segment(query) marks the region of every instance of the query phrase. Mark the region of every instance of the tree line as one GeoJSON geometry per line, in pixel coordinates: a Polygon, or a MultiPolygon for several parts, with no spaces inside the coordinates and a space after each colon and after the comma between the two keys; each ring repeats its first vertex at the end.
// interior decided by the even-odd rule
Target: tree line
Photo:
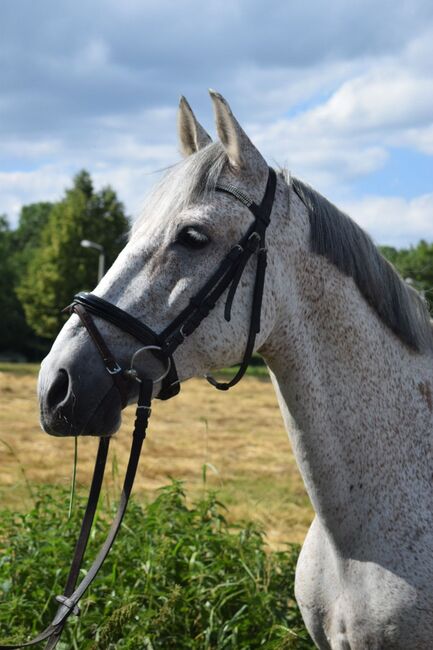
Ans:
{"type": "MultiPolygon", "coordinates": [[[[123,205],[118,199],[115,191],[109,185],[96,192],[89,172],[83,170],[74,177],[72,185],[58,202],[39,202],[22,207],[16,229],[11,229],[6,216],[0,214],[0,357],[4,359],[24,358],[30,360],[38,360],[44,356],[67,317],[60,311],[79,290],[91,290],[97,283],[97,254],[94,250],[82,247],[80,243],[83,239],[93,240],[105,248],[107,269],[111,264],[127,241],[130,224],[123,205]]],[[[433,304],[433,244],[422,240],[416,245],[402,250],[383,245],[381,252],[413,286],[424,294],[432,312],[433,304]]]]}
{"type": "Polygon", "coordinates": [[[38,360],[44,356],[67,317],[60,310],[70,303],[72,296],[80,290],[92,290],[97,283],[97,251],[81,246],[81,241],[86,238],[104,246],[107,267],[111,265],[126,242],[130,224],[123,205],[118,199],[115,191],[109,185],[96,192],[89,172],[83,170],[74,177],[72,185],[58,202],[40,202],[25,206],[21,209],[17,228],[12,230],[5,215],[0,217],[0,356],[4,358],[38,360]]]}

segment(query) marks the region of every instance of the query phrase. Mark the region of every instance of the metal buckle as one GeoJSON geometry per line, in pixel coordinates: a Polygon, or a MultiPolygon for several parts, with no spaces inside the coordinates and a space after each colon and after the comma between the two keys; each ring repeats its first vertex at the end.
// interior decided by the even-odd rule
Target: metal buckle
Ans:
{"type": "Polygon", "coordinates": [[[237,256],[237,259],[244,251],[244,247],[238,243],[231,248],[228,254],[229,259],[233,259],[233,258],[236,252],[237,256]]]}
{"type": "Polygon", "coordinates": [[[68,608],[74,616],[79,616],[81,611],[78,605],[65,596],[61,595],[55,596],[55,600],[63,606],[68,608]]]}
{"type": "Polygon", "coordinates": [[[116,364],[113,369],[110,369],[110,367],[106,365],[105,367],[109,374],[113,375],[117,374],[122,371],[122,369],[116,361],[116,364]]]}
{"type": "Polygon", "coordinates": [[[248,238],[247,243],[247,244],[250,249],[254,252],[257,252],[257,248],[261,241],[261,237],[259,233],[255,231],[254,230],[248,238]]]}

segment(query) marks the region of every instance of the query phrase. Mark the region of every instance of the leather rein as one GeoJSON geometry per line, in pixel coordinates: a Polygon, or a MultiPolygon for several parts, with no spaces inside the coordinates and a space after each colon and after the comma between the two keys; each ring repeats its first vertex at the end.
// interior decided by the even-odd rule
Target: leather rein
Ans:
{"type": "Polygon", "coordinates": [[[100,437],[89,495],[81,527],[63,594],[56,597],[59,607],[52,621],[45,630],[29,641],[17,644],[0,645],[0,650],[10,650],[28,647],[46,641],[45,650],[51,650],[56,647],[69,616],[79,614],[78,603],[100,570],[113,544],[122,523],[134,481],[151,411],[151,402],[155,384],[160,386],[157,397],[164,400],[175,396],[180,389],[173,353],[195,330],[214,308],[219,298],[228,289],[224,312],[225,320],[230,321],[232,304],[240,281],[248,261],[253,255],[257,255],[257,261],[248,337],[243,357],[238,371],[229,382],[220,383],[210,376],[205,377],[218,390],[227,390],[239,382],[245,373],[253,353],[256,337],[260,330],[260,319],[267,259],[265,235],[269,223],[276,190],[276,172],[270,167],[265,193],[260,204],[256,204],[243,192],[231,184],[217,184],[216,190],[230,195],[245,205],[253,213],[254,221],[239,241],[229,252],[203,286],[174,320],[159,334],[137,319],[109,302],[90,293],[77,293],[67,311],[78,315],[99,353],[107,371],[111,376],[120,396],[122,407],[126,406],[132,381],[138,382],[139,387],[131,449],[118,509],[104,543],[84,578],[77,586],[78,577],[90,534],[103,480],[110,438],[100,437]],[[102,318],[133,337],[144,345],[133,354],[130,369],[125,369],[120,366],[94,322],[93,315],[102,318]],[[150,351],[165,367],[164,373],[156,380],[140,377],[134,366],[135,357],[144,350],[150,351]]]}

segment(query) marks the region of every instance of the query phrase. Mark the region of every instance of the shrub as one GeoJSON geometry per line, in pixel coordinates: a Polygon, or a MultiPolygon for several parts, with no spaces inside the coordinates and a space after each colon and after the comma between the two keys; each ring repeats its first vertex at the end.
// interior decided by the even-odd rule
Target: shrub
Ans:
{"type": "MultiPolygon", "coordinates": [[[[223,515],[224,507],[213,493],[207,494],[197,503],[188,508],[181,483],[175,482],[161,490],[155,501],[144,507],[132,499],[121,531],[103,569],[81,604],[82,616],[69,620],[58,650],[110,650],[115,649],[172,650],[208,650],[264,648],[268,650],[309,649],[315,648],[305,629],[293,596],[294,576],[298,547],[290,544],[285,552],[267,552],[263,534],[256,526],[250,523],[229,527],[223,515]]],[[[27,514],[14,514],[7,510],[0,512],[2,558],[0,562],[0,620],[1,640],[12,634],[20,640],[39,631],[49,622],[56,608],[54,596],[61,593],[84,505],[82,499],[68,522],[63,514],[67,511],[68,493],[58,488],[43,488],[38,491],[34,509],[27,514]]],[[[93,557],[104,537],[113,508],[99,506],[89,549],[89,557],[93,557]]]]}

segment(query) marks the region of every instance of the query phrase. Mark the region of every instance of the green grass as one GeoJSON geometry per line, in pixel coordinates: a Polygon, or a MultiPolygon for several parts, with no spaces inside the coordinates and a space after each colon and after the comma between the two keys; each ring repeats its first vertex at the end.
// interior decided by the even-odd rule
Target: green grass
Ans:
{"type": "Polygon", "coordinates": [[[40,365],[39,363],[26,363],[4,362],[0,362],[0,372],[4,372],[11,373],[17,375],[37,375],[39,371],[40,365]]]}
{"type": "MultiPolygon", "coordinates": [[[[289,544],[285,552],[268,552],[262,532],[249,522],[228,527],[224,515],[225,509],[214,493],[204,491],[202,499],[188,507],[181,483],[174,483],[162,489],[155,501],[145,506],[132,499],[123,527],[103,569],[82,603],[82,617],[69,621],[58,650],[158,650],[221,650],[226,649],[249,650],[260,648],[267,650],[312,650],[314,646],[305,629],[293,595],[295,568],[299,547],[289,544]]],[[[43,488],[35,496],[34,507],[27,514],[15,514],[8,510],[0,511],[0,638],[22,639],[41,630],[51,618],[55,609],[54,596],[61,593],[73,544],[82,514],[84,500],[80,497],[70,520],[66,518],[69,494],[60,488],[43,488]]],[[[89,555],[93,557],[107,529],[107,518],[112,515],[112,506],[99,507],[89,555]]]]}

